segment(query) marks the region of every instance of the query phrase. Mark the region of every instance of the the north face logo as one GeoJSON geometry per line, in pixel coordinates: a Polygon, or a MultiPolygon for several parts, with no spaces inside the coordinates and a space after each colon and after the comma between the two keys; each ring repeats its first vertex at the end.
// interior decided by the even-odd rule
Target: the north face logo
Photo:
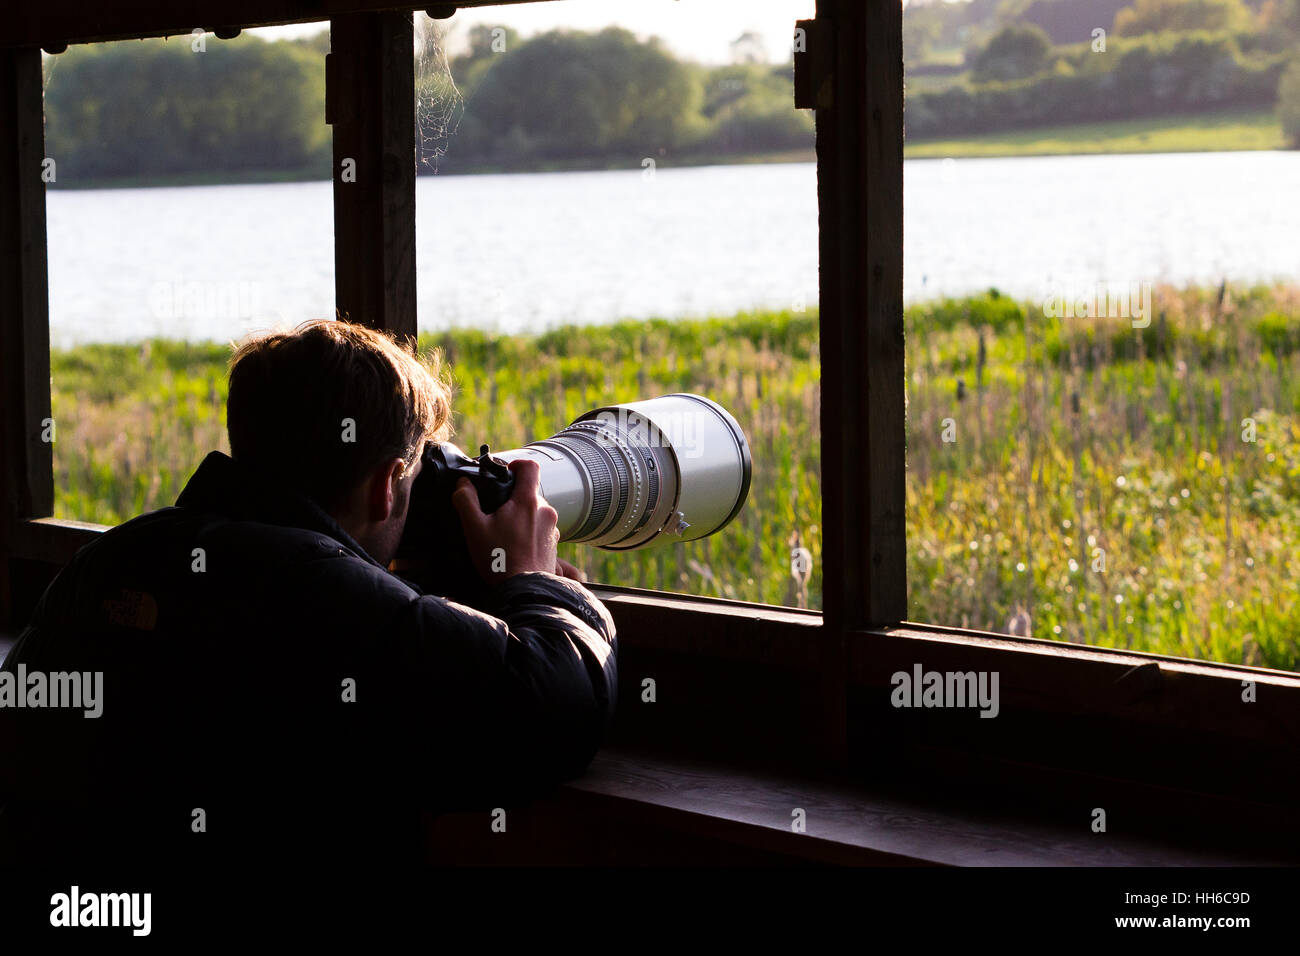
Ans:
{"type": "Polygon", "coordinates": [[[146,592],[129,590],[124,588],[118,592],[117,598],[105,598],[101,605],[109,622],[116,625],[141,630],[153,630],[156,624],[158,615],[158,606],[153,596],[146,592]]]}

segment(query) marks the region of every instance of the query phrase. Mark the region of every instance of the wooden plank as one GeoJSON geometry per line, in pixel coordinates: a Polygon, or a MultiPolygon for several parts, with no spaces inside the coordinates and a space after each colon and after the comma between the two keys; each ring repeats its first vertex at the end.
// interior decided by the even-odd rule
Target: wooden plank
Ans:
{"type": "Polygon", "coordinates": [[[814,58],[831,70],[830,102],[817,108],[818,197],[820,221],[820,286],[825,611],[830,628],[892,625],[906,619],[905,479],[905,418],[902,289],[903,84],[900,5],[894,0],[817,0],[818,20],[829,20],[829,28],[818,32],[834,44],[831,54],[814,58]]]}
{"type": "Polygon", "coordinates": [[[1217,831],[1300,834],[1300,769],[1291,757],[1300,738],[1300,675],[1271,670],[915,626],[850,639],[850,736],[855,763],[863,768],[890,767],[893,774],[925,778],[943,790],[958,783],[972,794],[1004,793],[1062,811],[1084,801],[1117,812],[1121,804],[1130,825],[1195,828],[1198,819],[1224,821],[1217,831]],[[998,678],[996,718],[982,720],[973,708],[894,707],[895,673],[912,674],[918,666],[925,672],[972,674],[998,678]]]}
{"type": "Polygon", "coordinates": [[[1258,854],[1181,846],[1132,834],[1114,834],[1102,842],[1084,828],[1072,830],[1036,822],[1028,812],[1007,813],[961,812],[930,802],[907,799],[831,779],[774,773],[726,763],[697,761],[607,746],[597,755],[586,774],[562,787],[554,799],[509,812],[514,841],[490,830],[488,813],[469,813],[438,821],[433,831],[433,849],[442,862],[610,862],[611,858],[629,862],[675,862],[654,855],[654,847],[643,844],[657,832],[687,836],[682,852],[701,842],[741,847],[772,858],[847,865],[1084,866],[1242,865],[1284,862],[1295,856],[1279,847],[1276,853],[1258,854]],[[804,832],[794,831],[794,810],[804,810],[804,832]],[[446,850],[453,850],[459,859],[447,860],[446,850]],[[603,839],[588,838],[594,829],[603,839]]]}
{"type": "Polygon", "coordinates": [[[657,810],[666,810],[711,821],[724,821],[747,828],[757,847],[834,862],[837,856],[852,858],[854,850],[906,862],[959,866],[982,865],[1236,865],[1283,862],[1295,858],[1295,851],[1263,855],[1203,850],[1169,844],[1130,833],[1116,834],[1106,843],[1098,843],[1085,826],[1071,831],[1035,821],[1032,811],[1020,806],[1003,813],[955,811],[941,799],[917,800],[831,778],[775,773],[770,770],[606,748],[595,759],[587,774],[567,785],[570,789],[657,810]],[[794,808],[804,809],[806,830],[797,834],[792,826],[794,808]]]}
{"type": "Polygon", "coordinates": [[[848,680],[857,686],[892,687],[891,675],[920,663],[924,670],[997,672],[1003,701],[1016,701],[1039,710],[1130,719],[1141,709],[1152,719],[1194,732],[1236,734],[1248,740],[1300,741],[1300,673],[1159,655],[918,625],[855,633],[849,643],[848,680]],[[1255,684],[1253,704],[1242,700],[1243,680],[1255,684]]]}
{"type": "Polygon", "coordinates": [[[80,548],[94,540],[111,526],[65,519],[43,518],[20,522],[13,528],[12,541],[12,554],[17,557],[61,566],[69,561],[80,548]]]}
{"type": "Polygon", "coordinates": [[[890,785],[920,797],[947,793],[965,809],[1032,808],[1046,823],[1090,830],[1093,809],[1100,807],[1107,813],[1107,832],[1135,833],[1180,844],[1266,852],[1281,846],[1300,849],[1300,811],[1295,785],[1277,779],[1278,770],[1288,771],[1285,756],[1254,749],[1248,753],[1203,739],[1188,749],[1170,745],[1170,736],[1153,734],[1150,727],[1107,726],[1101,719],[1071,722],[1060,714],[1037,720],[1030,734],[994,733],[1002,748],[951,731],[955,724],[935,721],[929,741],[871,715],[864,718],[873,736],[891,739],[892,747],[859,751],[860,775],[865,785],[890,785]]]}
{"type": "MultiPolygon", "coordinates": [[[[890,674],[922,657],[941,670],[995,669],[1023,676],[1041,703],[1060,702],[1062,711],[1080,713],[1086,704],[1124,703],[1132,698],[1119,679],[1135,669],[1156,662],[1171,687],[1205,686],[1216,696],[1250,678],[1283,700],[1300,691],[1300,674],[1270,669],[974,631],[911,623],[887,629],[870,629],[848,632],[846,682],[856,685],[888,686],[890,674]]],[[[650,649],[767,664],[786,664],[792,671],[811,672],[819,669],[819,656],[808,649],[823,629],[818,613],[639,589],[593,584],[588,587],[607,605],[614,617],[621,641],[650,649]]],[[[1300,735],[1300,697],[1288,702],[1287,732],[1300,735]]],[[[1197,717],[1191,713],[1173,716],[1181,723],[1197,717]]],[[[1096,706],[1098,713],[1115,712],[1096,706]]]]}
{"type": "MultiPolygon", "coordinates": [[[[847,633],[845,683],[850,686],[892,689],[891,675],[921,662],[926,670],[999,672],[1001,693],[1008,702],[1066,716],[1142,720],[1196,732],[1249,740],[1284,751],[1300,739],[1300,675],[1283,671],[939,627],[911,625],[847,633]],[[1159,691],[1150,691],[1140,669],[1159,665],[1159,691]],[[1247,705],[1241,699],[1244,679],[1255,682],[1255,702],[1247,705]]],[[[592,590],[610,607],[623,645],[699,658],[760,663],[804,675],[824,669],[816,615],[694,597],[593,585],[592,590]]]]}
{"type": "MultiPolygon", "coordinates": [[[[10,5],[0,22],[0,47],[57,47],[61,45],[154,36],[176,36],[190,33],[194,28],[210,29],[229,26],[251,27],[327,21],[335,17],[355,13],[422,10],[439,4],[394,3],[390,0],[193,0],[182,5],[166,0],[116,0],[107,4],[90,0],[56,0],[51,3],[10,5]]],[[[455,7],[507,5],[540,0],[460,0],[455,7]]]]}
{"type": "Polygon", "coordinates": [[[729,753],[738,759],[747,756],[772,762],[806,764],[818,751],[823,643],[820,614],[634,589],[592,586],[614,617],[620,639],[620,705],[612,735],[624,743],[676,741],[683,750],[729,753]],[[654,679],[657,697],[650,703],[644,698],[646,678],[654,679]]]}
{"type": "Polygon", "coordinates": [[[36,49],[0,50],[0,503],[0,622],[8,622],[11,613],[10,566],[13,527],[21,520],[53,513],[53,443],[43,440],[51,414],[45,197],[43,178],[44,142],[43,96],[40,52],[36,49]]]}
{"type": "Polygon", "coordinates": [[[905,421],[902,292],[902,126],[903,86],[900,6],[890,0],[817,0],[817,16],[803,37],[808,54],[801,58],[800,101],[815,103],[819,217],[822,493],[823,497],[823,599],[827,628],[821,637],[825,683],[822,695],[825,757],[837,763],[847,759],[843,634],[847,629],[893,624],[906,618],[905,474],[905,421]]]}
{"type": "Polygon", "coordinates": [[[624,640],[646,649],[704,656],[717,659],[763,663],[798,673],[819,674],[822,663],[819,636],[822,631],[822,617],[817,613],[628,588],[594,585],[590,587],[608,607],[624,640]]]}
{"type": "MultiPolygon", "coordinates": [[[[997,787],[1019,773],[1019,798],[1027,798],[1049,773],[1073,775],[1072,789],[1081,793],[1079,780],[1127,798],[1135,788],[1168,786],[1184,807],[1197,804],[1188,794],[1219,795],[1256,808],[1262,820],[1269,804],[1290,798],[1300,806],[1300,769],[1282,759],[1300,741],[1300,674],[949,629],[910,625],[846,634],[847,671],[835,691],[846,699],[844,750],[831,761],[849,773],[870,767],[927,769],[977,788],[997,787]],[[1000,717],[984,721],[971,712],[892,709],[893,672],[910,671],[917,662],[927,671],[998,673],[1000,717]],[[1242,702],[1243,680],[1255,681],[1255,702],[1242,702]]],[[[596,588],[614,615],[626,664],[617,740],[674,749],[699,742],[701,753],[732,754],[747,743],[745,725],[734,712],[749,707],[751,730],[775,722],[785,737],[766,729],[770,761],[801,756],[825,745],[826,729],[811,726],[830,680],[823,680],[821,695],[808,693],[808,679],[825,673],[823,642],[809,621],[746,616],[741,608],[714,608],[704,600],[675,595],[664,608],[649,594],[632,599],[596,588]],[[639,701],[641,677],[650,675],[674,696],[653,713],[639,701]]],[[[1271,817],[1288,826],[1285,812],[1271,817]]]]}
{"type": "Polygon", "coordinates": [[[411,13],[355,13],[332,20],[327,90],[333,133],[333,157],[336,305],[340,315],[365,324],[411,336],[416,334],[415,220],[414,39],[411,13]]]}

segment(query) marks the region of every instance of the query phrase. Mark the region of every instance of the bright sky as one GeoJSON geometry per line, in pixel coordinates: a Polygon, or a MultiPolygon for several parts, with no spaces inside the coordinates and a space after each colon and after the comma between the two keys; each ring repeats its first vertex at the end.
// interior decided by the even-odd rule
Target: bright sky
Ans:
{"type": "MultiPolygon", "coordinates": [[[[729,43],[748,29],[762,35],[769,61],[784,61],[788,57],[795,20],[814,17],[815,0],[548,0],[542,2],[461,10],[449,22],[462,37],[473,23],[501,24],[515,28],[524,36],[559,27],[594,30],[610,25],[622,26],[642,36],[659,35],[677,55],[709,64],[730,62],[729,43]]],[[[322,29],[322,24],[312,24],[251,30],[270,39],[308,35],[322,29]]]]}

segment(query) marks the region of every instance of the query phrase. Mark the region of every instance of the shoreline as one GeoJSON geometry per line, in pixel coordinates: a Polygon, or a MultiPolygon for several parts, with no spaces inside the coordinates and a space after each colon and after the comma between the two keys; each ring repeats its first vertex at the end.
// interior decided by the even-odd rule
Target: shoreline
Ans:
{"type": "Polygon", "coordinates": [[[904,144],[904,159],[1015,158],[1079,155],[1129,155],[1159,153],[1276,151],[1289,149],[1276,115],[1270,111],[1221,112],[1150,118],[1101,121],[1090,123],[995,131],[989,133],[916,140],[904,144]]]}
{"type": "MultiPolygon", "coordinates": [[[[510,331],[471,325],[453,325],[440,328],[420,328],[418,337],[420,341],[463,337],[489,341],[534,341],[586,330],[600,335],[631,327],[647,331],[668,326],[722,327],[775,319],[789,321],[816,321],[818,305],[811,302],[803,312],[796,312],[784,307],[742,309],[729,313],[636,316],[620,316],[586,324],[566,323],[541,328],[510,331]]],[[[1251,299],[1300,290],[1300,282],[1283,276],[1268,280],[1217,281],[1158,284],[1155,289],[1161,296],[1215,298],[1222,284],[1235,296],[1251,299]]],[[[52,335],[51,352],[66,355],[85,349],[146,349],[155,345],[194,348],[228,348],[230,340],[159,335],[145,335],[126,339],[88,340],[63,343],[52,335]]],[[[945,312],[989,299],[1005,302],[1013,308],[1041,311],[1041,304],[1030,297],[1003,292],[992,286],[956,294],[940,294],[926,299],[904,302],[904,315],[920,312],[945,312]]]]}
{"type": "MultiPolygon", "coordinates": [[[[904,159],[1026,158],[1050,156],[1131,155],[1162,153],[1290,151],[1276,116],[1269,110],[1105,121],[905,141],[904,159]]],[[[191,173],[146,177],[111,177],[50,184],[50,191],[261,184],[329,181],[325,168],[303,167],[297,169],[191,173]]],[[[645,157],[608,157],[521,164],[476,162],[463,165],[444,160],[437,168],[418,171],[417,176],[537,175],[546,173],[612,171],[638,172],[645,157]]],[[[747,154],[696,154],[654,158],[660,170],[708,166],[798,163],[815,162],[815,150],[811,148],[747,154]]]]}
{"type": "MultiPolygon", "coordinates": [[[[493,175],[537,175],[551,173],[620,171],[641,173],[643,158],[655,158],[658,170],[724,165],[768,165],[815,162],[815,152],[811,147],[806,150],[792,150],[754,154],[704,154],[674,157],[645,157],[580,160],[525,166],[477,163],[460,169],[449,163],[450,168],[426,169],[417,172],[417,178],[434,177],[493,175]]],[[[254,170],[238,173],[192,173],[145,177],[120,177],[85,179],[74,183],[52,183],[50,191],[75,191],[109,189],[174,188],[198,186],[268,184],[331,181],[324,171],[314,167],[291,170],[254,170]]]]}

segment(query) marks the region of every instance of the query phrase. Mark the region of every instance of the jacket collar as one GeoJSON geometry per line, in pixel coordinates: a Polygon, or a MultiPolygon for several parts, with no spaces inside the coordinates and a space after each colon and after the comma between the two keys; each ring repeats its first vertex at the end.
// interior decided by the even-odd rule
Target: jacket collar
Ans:
{"type": "Polygon", "coordinates": [[[232,520],[246,520],[286,527],[307,529],[329,536],[377,567],[383,568],[337,521],[315,502],[303,494],[277,486],[253,468],[219,451],[212,451],[206,456],[177,499],[176,506],[202,512],[220,514],[232,520]]]}

